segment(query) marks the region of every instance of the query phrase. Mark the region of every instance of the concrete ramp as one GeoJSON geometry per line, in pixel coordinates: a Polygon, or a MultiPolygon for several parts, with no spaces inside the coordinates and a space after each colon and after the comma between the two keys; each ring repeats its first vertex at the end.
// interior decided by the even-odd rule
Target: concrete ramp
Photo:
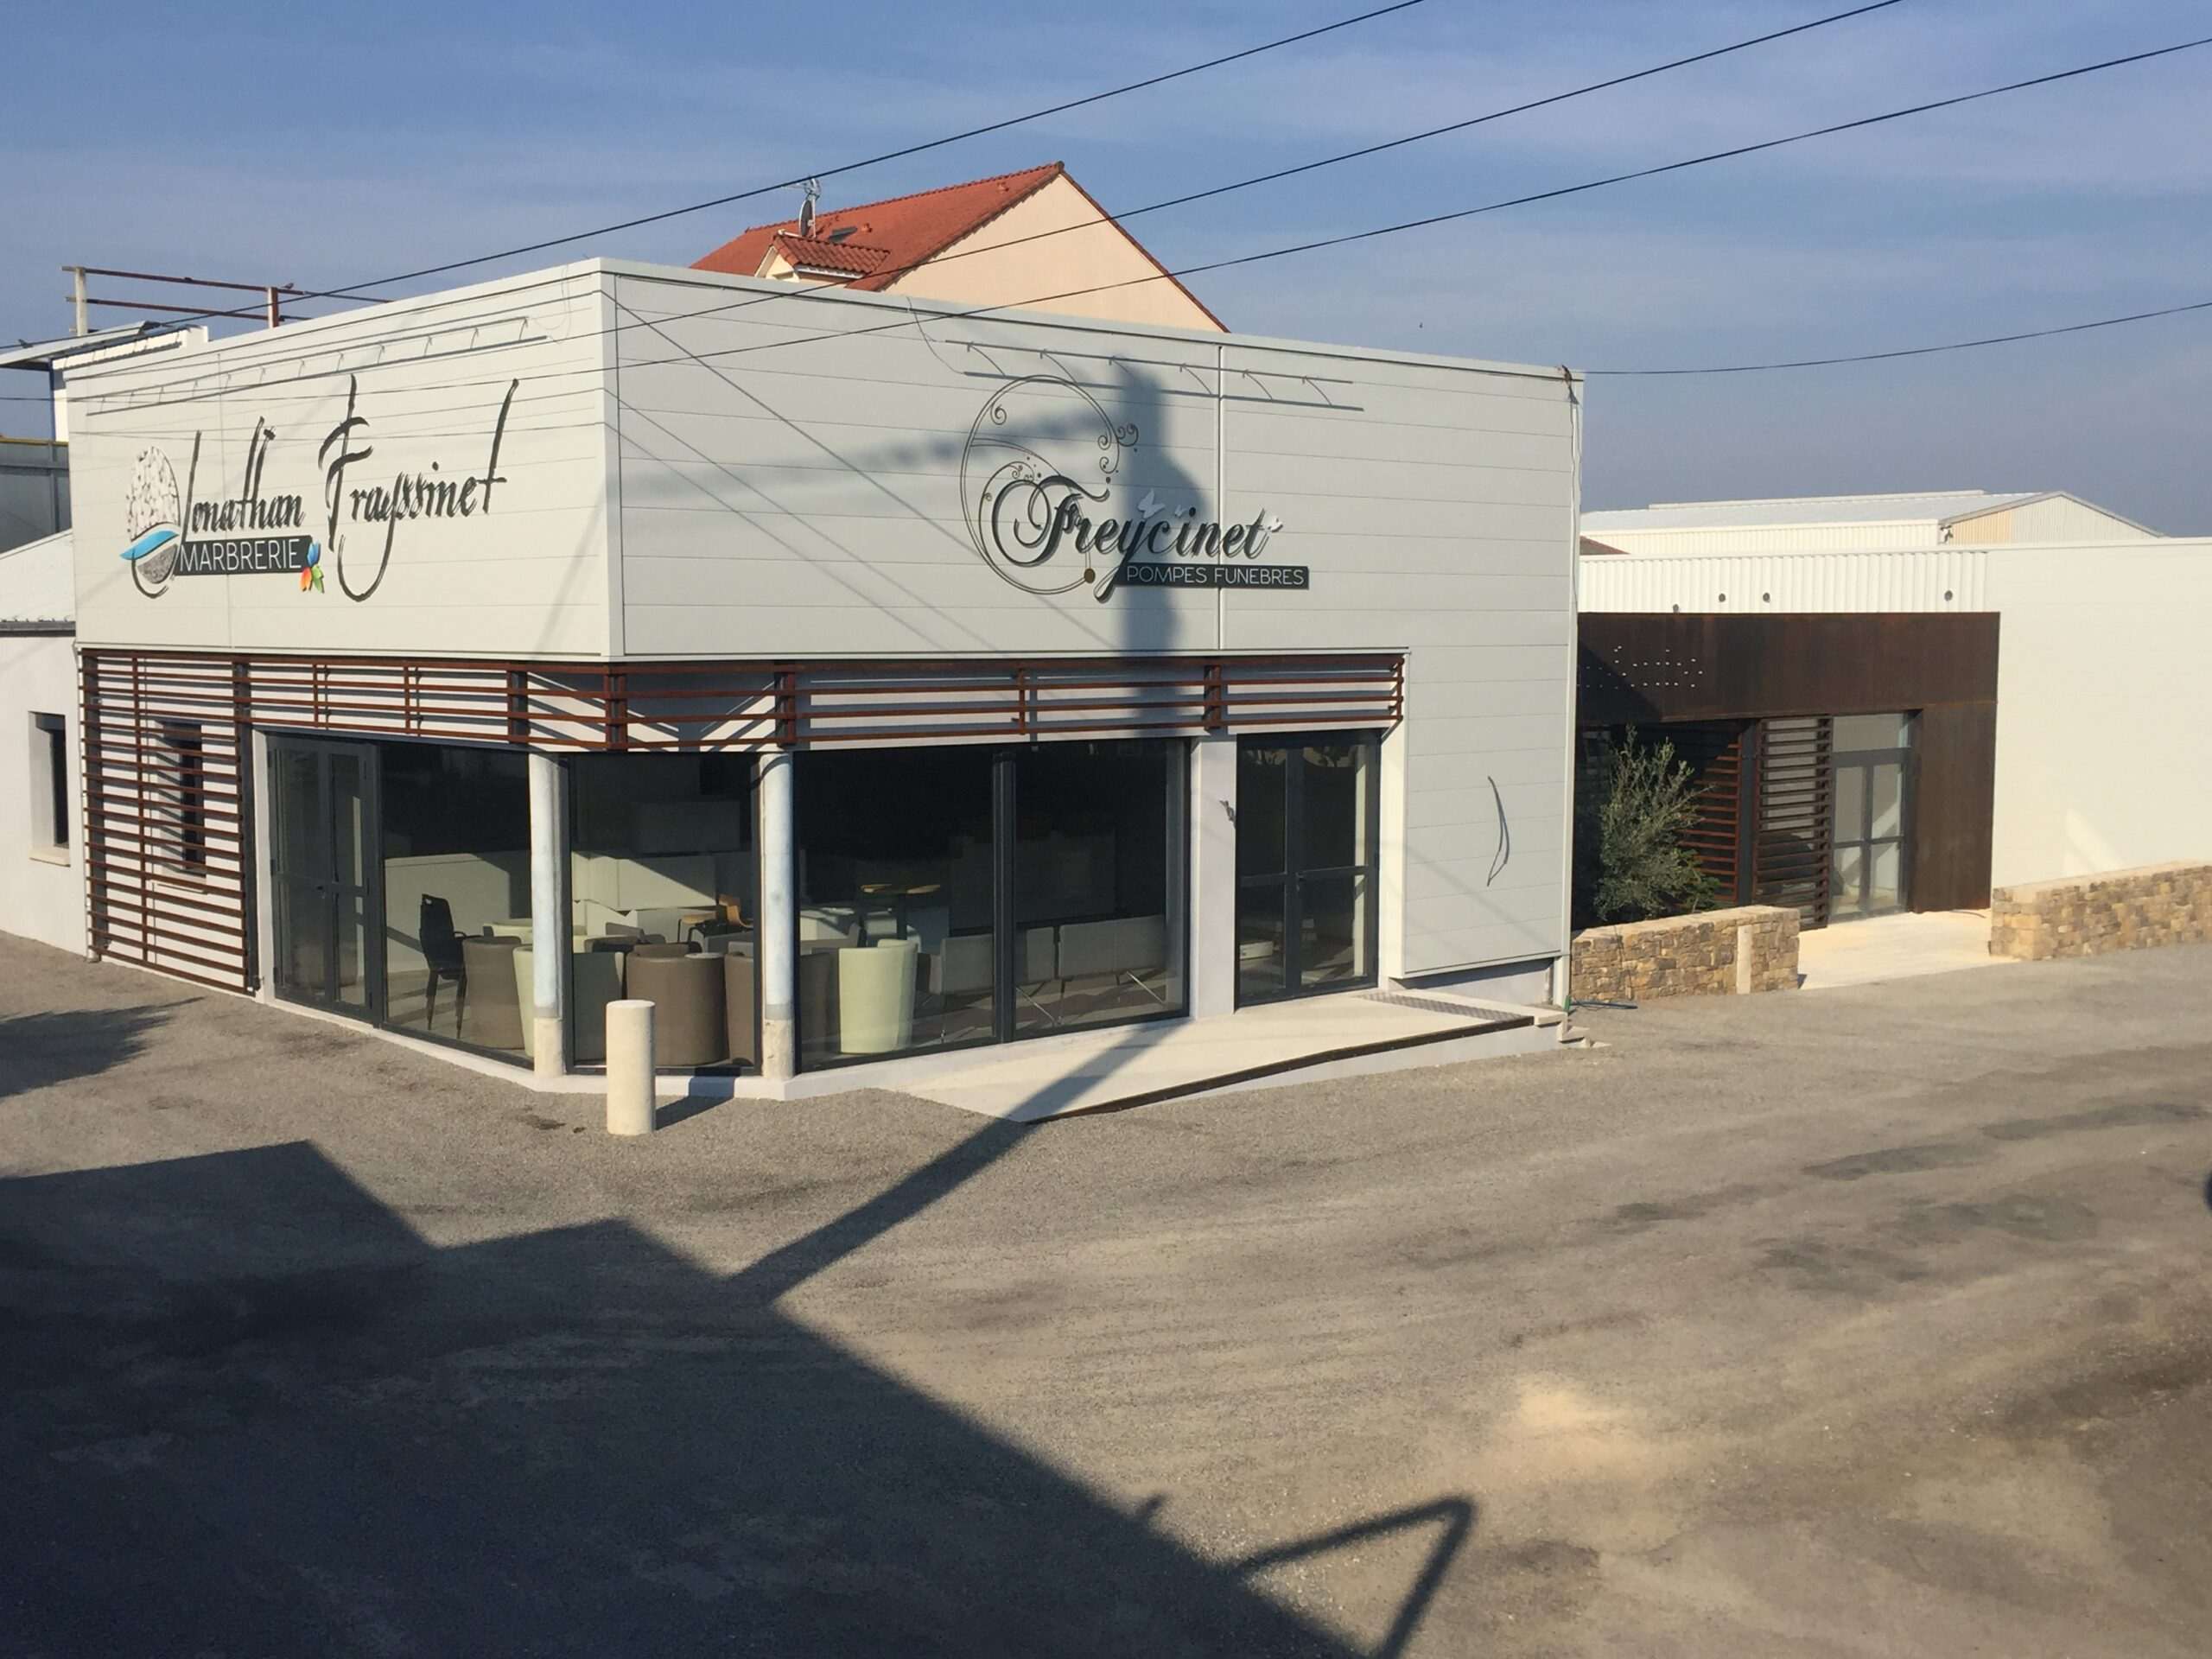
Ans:
{"type": "Polygon", "coordinates": [[[1230,1017],[1186,1020],[1044,1038],[947,1058],[944,1068],[900,1078],[900,1091],[1011,1122],[1122,1109],[1167,1100],[1371,1071],[1442,1065],[1554,1047],[1558,1012],[1479,1002],[1436,994],[1383,992],[1347,994],[1241,1011],[1230,1017]]]}

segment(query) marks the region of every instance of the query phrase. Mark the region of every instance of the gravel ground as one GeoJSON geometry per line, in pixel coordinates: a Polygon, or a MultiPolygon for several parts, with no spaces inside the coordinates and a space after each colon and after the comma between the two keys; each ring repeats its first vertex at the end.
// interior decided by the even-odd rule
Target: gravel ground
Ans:
{"type": "Polygon", "coordinates": [[[336,1027],[0,939],[0,1652],[37,1655],[793,1654],[2200,1655],[2212,1638],[2212,949],[2191,948],[1845,989],[1579,1016],[1606,1046],[1177,1103],[1020,1131],[892,1093],[713,1106],[641,1142],[604,1138],[590,1097],[532,1095],[336,1027]]]}

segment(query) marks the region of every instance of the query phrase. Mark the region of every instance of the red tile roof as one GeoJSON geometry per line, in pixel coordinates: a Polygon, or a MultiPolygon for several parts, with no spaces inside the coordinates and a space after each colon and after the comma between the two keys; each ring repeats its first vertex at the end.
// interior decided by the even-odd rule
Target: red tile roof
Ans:
{"type": "Polygon", "coordinates": [[[865,276],[883,268],[893,259],[888,249],[866,245],[854,241],[819,236],[803,238],[795,233],[779,231],[769,238],[767,245],[795,267],[810,270],[828,270],[855,277],[865,276]]]}
{"type": "MultiPolygon", "coordinates": [[[[1065,172],[1064,164],[1055,163],[845,209],[817,212],[806,248],[815,247],[837,231],[849,229],[852,238],[883,253],[884,259],[849,285],[866,291],[887,288],[895,278],[982,226],[1065,172]]],[[[797,242],[798,219],[753,227],[695,263],[694,268],[745,276],[759,275],[772,245],[780,239],[797,242]]]]}
{"type": "MultiPolygon", "coordinates": [[[[1067,173],[1063,162],[1053,163],[849,208],[817,212],[809,238],[799,238],[797,219],[752,227],[696,262],[693,268],[748,276],[760,275],[772,248],[805,270],[851,274],[846,285],[860,290],[880,291],[1067,173]]],[[[1217,327],[1224,326],[1071,177],[1067,180],[1106,223],[1115,224],[1133,246],[1217,327]]]]}

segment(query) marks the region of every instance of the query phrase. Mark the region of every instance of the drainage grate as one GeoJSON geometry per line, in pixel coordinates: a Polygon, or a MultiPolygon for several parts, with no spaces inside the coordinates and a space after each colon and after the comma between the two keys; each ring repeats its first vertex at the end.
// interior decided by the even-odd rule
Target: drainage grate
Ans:
{"type": "Polygon", "coordinates": [[[1369,993],[1364,999],[1383,1004],[1462,1017],[1472,1020],[1512,1020],[1528,1024],[1529,1017],[1525,1013],[1414,994],[1380,991],[1369,993]]]}

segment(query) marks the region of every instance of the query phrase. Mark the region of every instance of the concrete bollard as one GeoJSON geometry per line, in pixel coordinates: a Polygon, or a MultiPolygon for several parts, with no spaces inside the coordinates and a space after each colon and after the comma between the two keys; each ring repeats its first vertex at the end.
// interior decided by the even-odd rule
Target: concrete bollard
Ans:
{"type": "Polygon", "coordinates": [[[606,1006],[607,1131],[613,1135],[639,1135],[651,1133],[655,1128],[656,1100],[653,1058],[654,1003],[643,1000],[619,1000],[606,1006]]]}

